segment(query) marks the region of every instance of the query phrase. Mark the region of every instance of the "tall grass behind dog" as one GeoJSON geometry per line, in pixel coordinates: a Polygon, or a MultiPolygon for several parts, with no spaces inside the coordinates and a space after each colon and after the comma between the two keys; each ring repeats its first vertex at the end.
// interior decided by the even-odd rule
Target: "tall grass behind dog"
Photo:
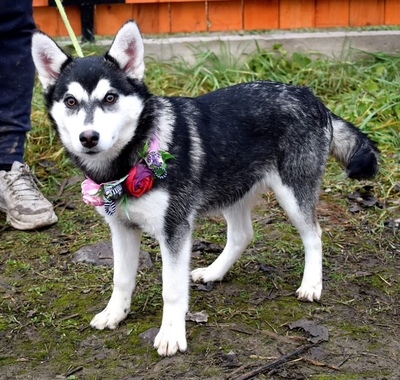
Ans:
{"type": "Polygon", "coordinates": [[[161,327],[154,344],[160,355],[171,355],[186,350],[185,315],[188,309],[192,234],[196,217],[205,212],[221,212],[227,221],[227,243],[221,254],[210,266],[193,270],[190,275],[194,281],[220,281],[237,260],[253,237],[251,211],[255,198],[263,192],[271,190],[300,234],[305,250],[305,267],[302,281],[297,293],[299,299],[311,301],[320,299],[322,288],[322,255],[321,232],[317,219],[316,207],[327,160],[330,153],[343,164],[349,177],[357,179],[371,178],[378,172],[378,152],[373,142],[356,127],[330,112],[308,89],[274,82],[261,81],[228,87],[199,97],[162,97],[151,94],[144,82],[144,45],[136,22],[130,21],[121,28],[104,57],[73,58],[63,52],[51,38],[40,32],[33,35],[32,54],[44,89],[49,114],[61,140],[75,164],[82,169],[87,178],[83,185],[84,200],[96,207],[111,229],[114,255],[114,288],[107,307],[93,318],[90,325],[97,329],[114,328],[128,315],[135,284],[142,230],[159,240],[162,258],[163,312],[161,327]]]}

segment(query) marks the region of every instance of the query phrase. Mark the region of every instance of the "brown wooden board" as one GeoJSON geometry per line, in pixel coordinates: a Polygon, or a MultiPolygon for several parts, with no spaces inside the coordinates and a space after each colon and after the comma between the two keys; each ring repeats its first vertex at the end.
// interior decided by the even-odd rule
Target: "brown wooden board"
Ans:
{"type": "Polygon", "coordinates": [[[305,0],[299,0],[295,1],[291,0],[280,0],[280,20],[279,24],[281,29],[302,28],[315,27],[315,1],[305,0]]]}
{"type": "Polygon", "coordinates": [[[349,25],[350,9],[350,0],[338,0],[334,1],[330,0],[316,0],[315,21],[315,26],[324,28],[331,27],[344,27],[349,25]]]}
{"type": "Polygon", "coordinates": [[[183,32],[201,32],[207,30],[206,3],[201,1],[195,2],[185,2],[181,3],[177,2],[170,3],[170,19],[171,31],[172,33],[183,32]]]}
{"type": "MultiPolygon", "coordinates": [[[[112,35],[116,33],[123,23],[130,19],[136,19],[143,33],[149,34],[191,32],[256,30],[271,29],[287,29],[315,27],[320,28],[381,25],[400,25],[400,0],[125,0],[124,4],[100,4],[95,7],[95,34],[100,35],[112,35]]],[[[33,0],[35,21],[40,29],[52,36],[67,36],[66,30],[55,6],[48,6],[49,0],[33,0]]],[[[67,6],[66,11],[76,34],[80,35],[82,31],[80,6],[67,6]]]]}
{"type": "Polygon", "coordinates": [[[240,30],[243,29],[242,6],[242,0],[230,0],[232,1],[215,2],[217,1],[208,2],[208,31],[214,31],[240,30]]]}
{"type": "Polygon", "coordinates": [[[384,14],[385,4],[384,0],[350,0],[350,15],[349,26],[361,26],[380,25],[384,25],[384,14]]]}
{"type": "Polygon", "coordinates": [[[243,4],[243,29],[247,30],[268,29],[279,29],[279,0],[272,0],[268,1],[262,0],[245,0],[243,4]]]}

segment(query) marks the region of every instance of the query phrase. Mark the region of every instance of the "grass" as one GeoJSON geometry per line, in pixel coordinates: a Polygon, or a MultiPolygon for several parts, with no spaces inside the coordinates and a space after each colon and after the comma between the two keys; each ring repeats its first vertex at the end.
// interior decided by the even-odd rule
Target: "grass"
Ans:
{"type": "MultiPolygon", "coordinates": [[[[359,61],[332,61],[322,57],[312,59],[307,55],[296,53],[290,58],[282,46],[276,45],[273,51],[258,50],[247,58],[245,62],[240,64],[229,53],[228,48],[222,57],[210,52],[198,54],[196,64],[191,66],[181,61],[175,61],[171,63],[147,62],[146,82],[153,93],[160,95],[177,96],[196,96],[223,87],[238,83],[259,80],[270,80],[310,87],[325,103],[333,112],[353,122],[376,141],[383,154],[383,165],[381,173],[390,182],[389,193],[399,177],[398,165],[400,146],[399,120],[400,114],[400,57],[381,54],[370,54],[369,58],[359,61]]],[[[46,117],[40,87],[37,86],[34,97],[32,118],[35,127],[30,135],[27,147],[27,161],[35,166],[38,161],[56,163],[56,171],[70,171],[71,167],[46,117]]],[[[51,181],[58,181],[52,176],[51,181]]]]}
{"type": "MultiPolygon", "coordinates": [[[[177,367],[186,372],[185,361],[193,363],[206,361],[209,373],[221,374],[219,366],[221,347],[228,353],[232,347],[247,347],[247,343],[239,345],[240,331],[228,331],[223,327],[239,324],[249,331],[270,330],[285,334],[285,324],[305,316],[331,320],[332,328],[340,329],[346,340],[352,337],[361,338],[368,335],[368,324],[359,325],[352,315],[365,315],[383,325],[387,316],[395,307],[392,301],[400,288],[395,254],[399,244],[397,232],[387,228],[388,221],[399,218],[400,104],[400,56],[373,54],[361,61],[330,61],[324,58],[295,54],[290,58],[282,46],[277,45],[273,51],[259,50],[239,63],[227,52],[221,58],[209,52],[199,54],[195,66],[179,61],[166,64],[148,60],[146,81],[152,92],[159,95],[180,96],[194,96],[236,83],[265,79],[311,87],[332,111],[357,125],[377,142],[382,154],[381,171],[376,181],[357,183],[345,179],[338,165],[330,161],[321,197],[330,207],[329,215],[321,218],[325,251],[324,263],[328,298],[320,305],[300,303],[292,296],[302,273],[302,250],[299,238],[272,197],[267,193],[255,211],[255,237],[242,260],[231,270],[223,284],[216,284],[213,292],[192,291],[191,306],[195,311],[205,309],[211,316],[206,329],[189,324],[189,360],[185,355],[177,367]],[[386,207],[365,209],[355,215],[349,213],[346,195],[366,184],[372,185],[374,194],[386,207]],[[371,272],[370,260],[377,263],[374,275],[355,275],[360,271],[371,272]],[[337,311],[346,312],[351,308],[351,319],[347,320],[337,311]],[[366,291],[356,298],[352,295],[354,288],[366,291]],[[260,273],[260,263],[266,266],[266,272],[260,273]],[[366,307],[363,297],[373,300],[366,307]],[[343,262],[351,269],[343,270],[343,262]]],[[[7,355],[0,353],[0,366],[15,365],[21,376],[34,373],[48,366],[49,378],[55,378],[54,374],[68,374],[81,365],[92,371],[83,378],[78,371],[68,378],[87,379],[115,378],[115,371],[126,367],[129,374],[151,375],[149,371],[160,362],[160,358],[138,338],[138,334],[161,323],[161,266],[158,247],[150,237],[144,236],[143,249],[149,252],[155,265],[151,271],[139,274],[136,295],[129,318],[116,331],[94,332],[87,327],[90,318],[104,306],[111,292],[112,272],[107,268],[71,263],[71,255],[81,246],[110,238],[108,230],[94,210],[81,202],[79,182],[70,180],[81,173],[73,167],[47,118],[41,87],[37,85],[34,93],[32,119],[34,127],[27,141],[26,159],[43,185],[43,192],[56,204],[59,223],[51,229],[32,233],[14,231],[4,225],[0,249],[5,254],[0,256],[0,339],[13,347],[7,355]]],[[[224,244],[225,225],[219,217],[199,219],[195,238],[220,245],[224,244]]],[[[257,342],[254,349],[257,355],[268,357],[272,340],[257,342]]],[[[194,266],[206,265],[215,259],[215,253],[206,253],[194,260],[194,266]]],[[[326,377],[321,373],[319,378],[353,378],[353,372],[326,377]]],[[[156,374],[154,378],[170,378],[156,374]]]]}
{"type": "MultiPolygon", "coordinates": [[[[296,53],[290,58],[282,46],[276,45],[273,51],[260,50],[249,56],[244,63],[240,64],[229,55],[229,50],[221,57],[209,52],[198,55],[196,65],[191,66],[179,61],[168,64],[148,62],[147,82],[151,90],[157,94],[175,96],[194,96],[237,83],[259,80],[270,80],[310,87],[333,112],[357,125],[377,143],[382,154],[382,164],[379,179],[386,184],[380,190],[382,197],[389,198],[394,195],[396,185],[400,178],[400,168],[398,164],[400,160],[400,97],[399,93],[400,83],[400,57],[383,54],[370,54],[368,58],[357,61],[334,61],[318,56],[312,59],[307,55],[296,53]]],[[[338,179],[328,174],[328,182],[331,177],[335,187],[338,179]]],[[[338,174],[338,168],[330,173],[338,174]]]]}

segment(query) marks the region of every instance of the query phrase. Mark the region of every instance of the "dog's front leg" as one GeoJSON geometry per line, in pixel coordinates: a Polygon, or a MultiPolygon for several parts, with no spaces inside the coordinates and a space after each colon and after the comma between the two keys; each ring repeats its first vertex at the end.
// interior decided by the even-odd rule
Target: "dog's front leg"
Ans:
{"type": "Polygon", "coordinates": [[[189,295],[189,267],[191,247],[191,233],[190,229],[185,228],[184,231],[180,230],[174,238],[160,240],[160,245],[163,264],[162,274],[163,282],[163,314],[161,327],[159,332],[154,341],[154,347],[158,349],[158,353],[163,356],[169,356],[173,355],[179,350],[183,352],[187,349],[185,322],[186,313],[188,309],[189,295]]]}
{"type": "Polygon", "coordinates": [[[141,233],[141,229],[130,229],[120,222],[114,217],[106,217],[107,221],[110,226],[112,234],[112,241],[114,260],[113,292],[106,308],[94,317],[90,324],[93,328],[102,329],[106,328],[115,329],[122,320],[124,320],[130,311],[131,299],[136,283],[136,277],[139,259],[141,233]]]}

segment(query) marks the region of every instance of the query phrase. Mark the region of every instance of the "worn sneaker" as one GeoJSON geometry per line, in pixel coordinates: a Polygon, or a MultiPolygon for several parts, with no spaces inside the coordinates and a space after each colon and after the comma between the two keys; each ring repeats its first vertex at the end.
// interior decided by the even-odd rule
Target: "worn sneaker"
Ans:
{"type": "Polygon", "coordinates": [[[10,171],[0,171],[0,211],[7,213],[7,219],[14,228],[21,230],[29,230],[48,226],[56,223],[58,219],[53,210],[52,204],[42,195],[35,182],[33,175],[28,166],[19,162],[15,161],[10,171]]]}

